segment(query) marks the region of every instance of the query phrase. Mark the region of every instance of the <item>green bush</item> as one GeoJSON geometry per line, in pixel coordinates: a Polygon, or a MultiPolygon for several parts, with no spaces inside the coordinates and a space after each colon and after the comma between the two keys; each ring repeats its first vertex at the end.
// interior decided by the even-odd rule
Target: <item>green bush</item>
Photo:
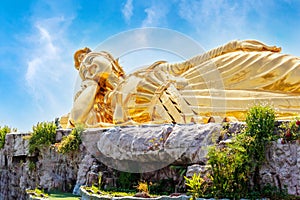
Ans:
{"type": "Polygon", "coordinates": [[[254,139],[250,136],[243,134],[241,134],[232,139],[232,143],[227,143],[222,146],[214,146],[209,149],[208,154],[209,159],[208,162],[211,166],[212,174],[213,192],[213,196],[218,197],[240,198],[245,196],[248,190],[248,181],[249,175],[251,171],[251,160],[247,154],[247,146],[251,145],[254,139]]]}
{"type": "Polygon", "coordinates": [[[255,136],[257,141],[261,142],[265,142],[271,140],[273,137],[274,133],[275,115],[275,111],[273,107],[267,104],[265,105],[261,104],[257,104],[250,108],[247,114],[246,119],[246,125],[247,123],[246,130],[246,134],[253,136],[255,136]]]}
{"type": "Polygon", "coordinates": [[[273,107],[269,105],[258,104],[249,109],[246,119],[246,127],[245,134],[254,137],[253,143],[249,146],[247,151],[248,155],[251,159],[252,171],[251,178],[254,185],[253,189],[257,191],[261,191],[260,184],[259,172],[261,166],[265,160],[265,154],[267,143],[275,139],[274,133],[275,115],[275,111],[273,107]]]}
{"type": "Polygon", "coordinates": [[[34,152],[38,149],[44,146],[50,146],[50,145],[55,143],[56,139],[56,126],[54,122],[42,122],[40,123],[39,123],[35,126],[33,126],[33,132],[29,138],[29,153],[33,153],[34,152]]]}
{"type": "Polygon", "coordinates": [[[84,130],[83,126],[79,125],[77,126],[75,126],[75,127],[72,131],[68,136],[63,137],[62,141],[58,144],[58,152],[61,153],[67,153],[69,152],[78,150],[81,143],[81,134],[84,130]]]}
{"type": "Polygon", "coordinates": [[[5,144],[5,140],[6,134],[11,132],[11,130],[8,126],[4,126],[3,129],[0,125],[0,149],[1,149],[3,148],[5,144]]]}
{"type": "Polygon", "coordinates": [[[250,189],[262,195],[259,182],[259,169],[265,159],[265,149],[267,142],[273,139],[275,118],[275,111],[271,106],[259,104],[261,105],[256,105],[249,109],[246,118],[246,127],[243,132],[233,137],[231,142],[216,146],[210,147],[208,154],[208,162],[211,166],[212,170],[213,192],[215,197],[222,197],[237,198],[246,197],[249,191],[250,181],[251,179],[254,184],[254,188],[250,189]]]}

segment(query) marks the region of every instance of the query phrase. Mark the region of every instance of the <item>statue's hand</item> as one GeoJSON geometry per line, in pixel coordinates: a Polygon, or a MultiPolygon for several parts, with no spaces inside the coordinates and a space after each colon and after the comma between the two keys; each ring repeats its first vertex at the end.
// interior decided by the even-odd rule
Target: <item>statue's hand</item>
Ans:
{"type": "Polygon", "coordinates": [[[265,44],[255,40],[245,40],[243,41],[239,41],[239,45],[242,50],[250,50],[263,51],[280,52],[282,48],[274,46],[269,46],[265,44]]]}

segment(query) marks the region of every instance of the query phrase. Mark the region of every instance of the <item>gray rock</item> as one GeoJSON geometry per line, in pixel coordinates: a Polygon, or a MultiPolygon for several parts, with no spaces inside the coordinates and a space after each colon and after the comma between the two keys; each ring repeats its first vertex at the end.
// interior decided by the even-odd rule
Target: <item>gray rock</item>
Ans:
{"type": "Polygon", "coordinates": [[[191,178],[194,174],[200,174],[202,178],[203,177],[209,173],[210,171],[210,167],[209,165],[205,165],[193,164],[195,165],[188,166],[187,170],[186,175],[187,178],[191,178]]]}
{"type": "Polygon", "coordinates": [[[87,150],[99,160],[108,166],[122,171],[137,172],[147,172],[157,170],[175,162],[178,164],[189,164],[202,162],[206,162],[207,147],[213,144],[219,136],[221,126],[218,124],[213,123],[209,124],[169,125],[152,125],[140,127],[125,127],[123,128],[117,127],[110,129],[96,129],[85,131],[82,136],[83,143],[87,148],[87,150]]]}

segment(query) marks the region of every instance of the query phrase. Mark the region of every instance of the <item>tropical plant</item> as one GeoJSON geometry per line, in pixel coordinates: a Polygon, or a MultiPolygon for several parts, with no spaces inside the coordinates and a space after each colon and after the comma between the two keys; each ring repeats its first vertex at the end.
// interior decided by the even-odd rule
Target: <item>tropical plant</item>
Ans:
{"type": "Polygon", "coordinates": [[[55,143],[56,139],[56,126],[54,122],[42,122],[40,123],[39,123],[35,126],[33,126],[33,132],[29,137],[29,153],[32,153],[43,146],[50,146],[50,145],[55,143]]]}
{"type": "Polygon", "coordinates": [[[143,192],[148,194],[149,192],[148,186],[147,182],[139,182],[137,188],[137,189],[139,192],[143,192]]]}
{"type": "Polygon", "coordinates": [[[81,125],[76,125],[74,129],[72,131],[68,136],[63,137],[62,141],[57,145],[57,149],[59,153],[66,153],[78,150],[80,145],[82,141],[81,140],[81,135],[84,130],[84,127],[81,125]]]}
{"type": "Polygon", "coordinates": [[[190,192],[192,194],[192,198],[190,199],[195,199],[201,197],[205,197],[205,195],[207,192],[211,182],[211,178],[206,177],[202,178],[200,174],[197,174],[195,172],[191,178],[188,178],[184,176],[186,182],[185,185],[187,185],[189,187],[188,192],[190,192]]]}

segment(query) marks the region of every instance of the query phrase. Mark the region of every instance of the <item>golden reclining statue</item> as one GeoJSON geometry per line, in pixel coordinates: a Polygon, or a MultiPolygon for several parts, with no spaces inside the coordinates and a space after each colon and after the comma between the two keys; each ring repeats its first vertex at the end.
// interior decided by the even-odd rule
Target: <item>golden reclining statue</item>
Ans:
{"type": "Polygon", "coordinates": [[[79,50],[74,55],[76,69],[78,69],[82,80],[81,88],[74,97],[74,104],[68,120],[68,127],[72,127],[79,122],[87,127],[108,127],[116,124],[175,123],[201,123],[205,121],[211,116],[232,116],[239,120],[244,120],[247,109],[254,103],[263,102],[271,103],[277,110],[277,118],[290,118],[298,114],[300,110],[300,58],[280,53],[281,48],[266,45],[258,41],[251,40],[233,41],[181,63],[173,64],[161,61],[139,70],[127,76],[122,68],[114,58],[108,52],[92,52],[87,48],[79,50]]]}

